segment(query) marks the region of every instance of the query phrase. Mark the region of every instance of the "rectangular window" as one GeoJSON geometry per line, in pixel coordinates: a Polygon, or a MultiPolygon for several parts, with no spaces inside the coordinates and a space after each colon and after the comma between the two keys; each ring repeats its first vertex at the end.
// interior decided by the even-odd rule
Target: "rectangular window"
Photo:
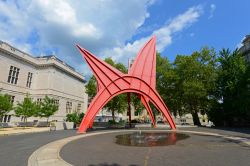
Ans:
{"type": "Polygon", "coordinates": [[[41,104],[42,100],[42,98],[37,98],[37,102],[36,100],[37,104],[41,104]]]}
{"type": "Polygon", "coordinates": [[[57,99],[52,100],[54,101],[54,105],[55,103],[58,107],[59,105],[59,100],[57,99]]]}
{"type": "Polygon", "coordinates": [[[13,84],[17,84],[18,78],[19,73],[20,69],[16,67],[12,66],[10,66],[9,74],[7,82],[13,84]]]}
{"type": "Polygon", "coordinates": [[[10,122],[11,118],[11,115],[8,115],[7,122],[10,122]]]}
{"type": "Polygon", "coordinates": [[[80,113],[81,109],[81,105],[82,104],[78,103],[77,108],[77,113],[80,113]]]}
{"type": "Polygon", "coordinates": [[[4,120],[3,121],[4,123],[8,122],[8,119],[9,115],[4,115],[4,120]]]}
{"type": "Polygon", "coordinates": [[[67,102],[66,105],[66,114],[67,114],[71,113],[72,107],[72,102],[67,102]]]}
{"type": "Polygon", "coordinates": [[[58,110],[56,111],[59,111],[59,99],[54,99],[53,102],[54,100],[54,105],[55,103],[58,107],[58,110]]]}
{"type": "Polygon", "coordinates": [[[31,87],[32,77],[33,73],[29,72],[28,73],[27,82],[26,83],[26,87],[30,87],[29,88],[31,87]]]}

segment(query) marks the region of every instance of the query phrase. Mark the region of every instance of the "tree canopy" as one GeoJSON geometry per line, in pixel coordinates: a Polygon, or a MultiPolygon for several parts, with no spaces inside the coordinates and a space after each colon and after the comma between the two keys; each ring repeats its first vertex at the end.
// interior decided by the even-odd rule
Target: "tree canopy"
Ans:
{"type": "Polygon", "coordinates": [[[36,103],[32,101],[32,99],[28,96],[30,95],[26,95],[26,96],[23,101],[22,103],[18,102],[17,107],[15,107],[15,112],[17,116],[23,116],[24,118],[24,122],[27,122],[27,118],[33,116],[37,114],[37,107],[36,103]]]}
{"type": "Polygon", "coordinates": [[[37,116],[42,117],[48,118],[47,119],[48,122],[49,117],[53,115],[57,110],[58,112],[58,104],[56,104],[54,99],[47,96],[45,96],[45,97],[41,103],[37,105],[39,107],[39,111],[37,111],[37,116]]]}
{"type": "Polygon", "coordinates": [[[226,125],[231,126],[236,125],[240,126],[250,122],[250,65],[246,62],[244,58],[241,54],[237,49],[232,52],[228,49],[223,49],[219,52],[218,63],[219,61],[219,66],[217,71],[218,75],[216,82],[216,88],[215,95],[218,102],[215,102],[212,108],[209,113],[211,119],[218,125],[226,125]]]}
{"type": "Polygon", "coordinates": [[[66,117],[66,121],[73,122],[76,124],[80,124],[84,116],[84,113],[83,112],[79,114],[80,113],[74,112],[70,114],[67,114],[66,117]]]}
{"type": "MultiPolygon", "coordinates": [[[[175,59],[172,63],[165,57],[157,53],[156,78],[156,88],[171,112],[175,115],[182,115],[188,113],[192,114],[194,125],[201,125],[198,114],[208,114],[209,119],[217,125],[224,125],[245,124],[250,122],[250,65],[245,60],[238,50],[232,52],[227,49],[222,49],[218,55],[213,48],[203,47],[200,51],[196,51],[189,55],[177,55],[175,59]]],[[[126,108],[126,96],[122,95],[114,98],[104,107],[111,111],[123,112],[126,108]]],[[[90,98],[96,95],[96,82],[93,76],[86,87],[90,98]]],[[[126,67],[122,64],[118,63],[116,64],[110,57],[104,60],[124,73],[128,73],[126,67]]],[[[136,110],[140,110],[144,108],[139,99],[136,95],[133,95],[131,99],[136,110]]],[[[151,108],[155,111],[155,108],[151,108]]]]}
{"type": "Polygon", "coordinates": [[[161,57],[159,53],[157,55],[157,68],[156,73],[157,85],[157,89],[170,109],[170,111],[174,113],[174,115],[181,115],[187,113],[191,113],[193,117],[194,125],[200,125],[198,113],[205,113],[209,107],[209,100],[215,86],[216,74],[216,54],[214,50],[208,48],[204,48],[198,52],[194,52],[191,56],[183,55],[177,55],[177,56],[173,64],[170,63],[167,58],[161,57]]]}
{"type": "Polygon", "coordinates": [[[13,109],[13,103],[11,101],[11,97],[9,95],[5,94],[0,94],[0,117],[1,117],[6,114],[11,110],[13,109]]]}
{"type": "Polygon", "coordinates": [[[14,108],[17,116],[21,116],[24,118],[24,122],[27,122],[27,118],[34,116],[35,117],[46,117],[48,122],[49,117],[55,113],[57,110],[58,112],[58,105],[56,104],[54,99],[47,96],[45,96],[45,97],[41,103],[38,103],[34,101],[30,98],[28,93],[22,102],[18,102],[17,106],[14,108]]]}

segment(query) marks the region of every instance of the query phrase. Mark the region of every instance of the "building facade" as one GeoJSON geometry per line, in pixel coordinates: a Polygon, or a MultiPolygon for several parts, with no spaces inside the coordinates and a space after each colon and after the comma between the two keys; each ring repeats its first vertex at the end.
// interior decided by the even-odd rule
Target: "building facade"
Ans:
{"type": "Polygon", "coordinates": [[[242,40],[242,45],[240,49],[239,50],[243,55],[245,57],[246,61],[250,62],[250,35],[246,35],[243,41],[242,40]]]}
{"type": "MultiPolygon", "coordinates": [[[[54,56],[33,57],[26,53],[17,49],[10,45],[4,42],[0,41],[0,93],[10,95],[14,106],[19,102],[23,101],[27,94],[35,101],[40,102],[46,95],[50,97],[54,98],[59,107],[59,109],[49,120],[63,121],[68,113],[79,112],[85,112],[87,109],[87,95],[85,92],[85,80],[83,76],[77,72],[70,66],[65,63],[54,56]]],[[[10,111],[8,114],[0,119],[0,121],[5,122],[19,122],[23,119],[20,117],[16,117],[14,111],[10,111]]],[[[45,119],[35,118],[37,117],[32,117],[27,120],[32,121],[37,120],[42,121],[45,119]]]]}

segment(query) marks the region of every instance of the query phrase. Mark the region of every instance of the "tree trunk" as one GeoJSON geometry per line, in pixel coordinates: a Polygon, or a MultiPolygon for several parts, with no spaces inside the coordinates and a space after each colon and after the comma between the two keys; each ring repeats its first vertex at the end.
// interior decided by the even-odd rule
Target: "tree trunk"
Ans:
{"type": "Polygon", "coordinates": [[[49,117],[47,117],[47,126],[49,127],[50,126],[48,122],[49,121],[49,117]]]}
{"type": "Polygon", "coordinates": [[[129,119],[129,123],[130,129],[132,127],[131,120],[131,104],[130,106],[131,98],[130,93],[127,93],[128,105],[128,113],[129,119]]]}
{"type": "Polygon", "coordinates": [[[3,127],[2,120],[2,116],[0,114],[0,129],[4,128],[3,127]]]}
{"type": "Polygon", "coordinates": [[[24,120],[25,124],[24,128],[28,127],[27,126],[27,117],[25,115],[24,120]]]}
{"type": "Polygon", "coordinates": [[[115,121],[115,112],[116,111],[112,110],[112,117],[114,123],[115,121]]]}
{"type": "Polygon", "coordinates": [[[199,112],[195,111],[191,113],[193,118],[194,125],[201,126],[201,125],[198,115],[198,113],[199,112]]]}

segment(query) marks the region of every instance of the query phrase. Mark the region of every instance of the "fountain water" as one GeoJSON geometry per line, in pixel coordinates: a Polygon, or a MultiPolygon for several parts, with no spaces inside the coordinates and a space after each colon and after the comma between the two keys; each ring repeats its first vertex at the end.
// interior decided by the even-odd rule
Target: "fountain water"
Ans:
{"type": "Polygon", "coordinates": [[[116,138],[116,143],[121,145],[132,146],[139,146],[143,147],[154,146],[163,146],[172,145],[176,144],[177,141],[185,139],[190,137],[188,135],[174,132],[142,132],[140,129],[139,132],[130,133],[130,134],[117,135],[116,138]]]}

